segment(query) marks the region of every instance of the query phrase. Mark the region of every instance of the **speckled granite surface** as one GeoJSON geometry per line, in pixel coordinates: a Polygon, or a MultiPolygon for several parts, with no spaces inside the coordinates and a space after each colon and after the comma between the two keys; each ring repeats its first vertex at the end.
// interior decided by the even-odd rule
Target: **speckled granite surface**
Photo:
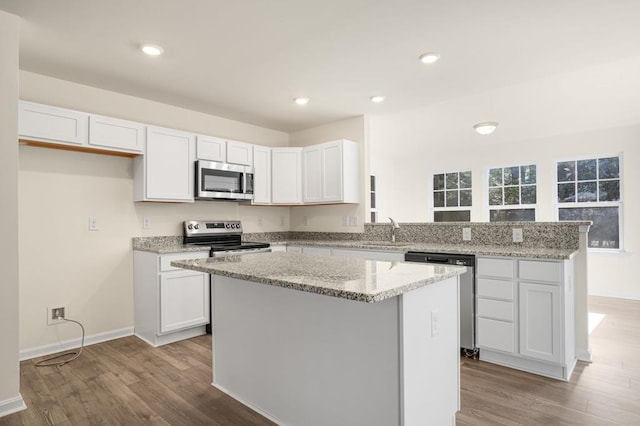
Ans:
{"type": "Polygon", "coordinates": [[[262,253],[218,258],[197,259],[171,262],[172,266],[254,282],[352,300],[371,303],[387,299],[430,284],[465,273],[466,268],[462,267],[414,263],[380,261],[328,256],[308,256],[292,253],[262,253]]]}
{"type": "MultiPolygon", "coordinates": [[[[390,244],[390,225],[385,223],[365,224],[365,233],[285,232],[257,233],[245,233],[242,238],[246,241],[265,241],[274,244],[283,244],[394,251],[421,251],[499,256],[538,258],[543,259],[568,259],[576,253],[579,248],[580,227],[588,226],[591,222],[521,222],[475,223],[400,223],[400,228],[396,234],[396,244],[390,244]],[[523,243],[512,242],[512,228],[521,228],[523,232],[523,243]],[[471,228],[471,241],[462,241],[462,229],[466,227],[471,228]]],[[[133,238],[133,249],[147,251],[161,254],[194,251],[201,251],[202,247],[183,245],[181,236],[154,237],[133,238]]]]}

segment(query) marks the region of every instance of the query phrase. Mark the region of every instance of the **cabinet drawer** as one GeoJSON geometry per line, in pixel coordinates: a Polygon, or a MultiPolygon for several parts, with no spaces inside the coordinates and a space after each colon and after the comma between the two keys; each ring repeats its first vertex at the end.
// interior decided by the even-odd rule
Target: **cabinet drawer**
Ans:
{"type": "Polygon", "coordinates": [[[477,334],[478,342],[478,346],[482,348],[493,349],[513,353],[514,351],[514,323],[482,318],[479,318],[477,323],[478,325],[477,334]]]}
{"type": "Polygon", "coordinates": [[[180,253],[164,254],[159,257],[159,267],[161,272],[177,270],[181,270],[181,268],[174,267],[170,265],[171,262],[177,260],[202,258],[209,257],[209,252],[204,251],[202,252],[192,252],[180,253]]]}
{"type": "Polygon", "coordinates": [[[518,261],[519,269],[519,279],[560,283],[561,279],[561,264],[558,262],[542,261],[520,260],[518,261]]]}
{"type": "Polygon", "coordinates": [[[477,263],[477,275],[488,276],[507,278],[513,278],[514,274],[513,260],[509,259],[478,258],[477,263]]]}
{"type": "Polygon", "coordinates": [[[480,317],[486,317],[508,321],[513,321],[513,303],[509,302],[478,298],[477,303],[477,315],[480,317]]]}
{"type": "Polygon", "coordinates": [[[513,300],[513,281],[507,281],[483,278],[477,278],[477,295],[481,297],[485,297],[509,300],[513,300]]]}

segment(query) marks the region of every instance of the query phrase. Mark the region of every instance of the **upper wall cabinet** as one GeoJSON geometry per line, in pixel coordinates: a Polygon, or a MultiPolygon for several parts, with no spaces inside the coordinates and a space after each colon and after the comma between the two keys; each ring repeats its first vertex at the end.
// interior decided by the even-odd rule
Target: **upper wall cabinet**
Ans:
{"type": "Polygon", "coordinates": [[[234,141],[211,136],[197,135],[196,154],[198,160],[205,160],[230,163],[251,166],[253,166],[253,149],[254,145],[242,142],[234,141]]]}
{"type": "Polygon", "coordinates": [[[303,148],[303,203],[359,203],[359,145],[355,142],[344,140],[338,140],[303,148]]]}
{"type": "Polygon", "coordinates": [[[19,134],[21,139],[25,139],[46,142],[80,146],[87,145],[89,115],[87,114],[55,107],[47,106],[24,101],[19,101],[19,134]]]}
{"type": "Polygon", "coordinates": [[[134,154],[142,154],[144,149],[145,133],[145,128],[143,124],[112,118],[23,101],[19,101],[19,136],[21,140],[50,143],[51,147],[60,146],[69,146],[81,150],[119,152],[134,154]]]}
{"type": "Polygon", "coordinates": [[[254,176],[254,197],[252,204],[271,204],[271,177],[272,173],[271,160],[271,155],[272,149],[268,147],[257,146],[253,146],[254,176]]]}
{"type": "Polygon", "coordinates": [[[196,157],[200,160],[204,160],[222,162],[226,162],[227,145],[227,141],[224,139],[210,136],[198,135],[196,145],[196,157]]]}
{"type": "Polygon", "coordinates": [[[145,137],[145,126],[142,124],[113,118],[94,115],[90,115],[89,120],[89,145],[104,148],[113,148],[119,150],[139,153],[143,152],[145,137]]]}
{"type": "Polygon", "coordinates": [[[272,148],[272,186],[271,190],[272,198],[272,204],[300,204],[302,201],[302,187],[301,183],[302,173],[302,148],[295,148],[272,148]]]}
{"type": "Polygon", "coordinates": [[[134,201],[194,202],[194,172],[195,150],[195,135],[177,130],[148,126],[147,131],[146,155],[134,158],[134,201]]]}
{"type": "Polygon", "coordinates": [[[229,163],[245,165],[249,166],[253,166],[253,145],[251,144],[240,142],[228,140],[227,143],[227,162],[229,163]]]}

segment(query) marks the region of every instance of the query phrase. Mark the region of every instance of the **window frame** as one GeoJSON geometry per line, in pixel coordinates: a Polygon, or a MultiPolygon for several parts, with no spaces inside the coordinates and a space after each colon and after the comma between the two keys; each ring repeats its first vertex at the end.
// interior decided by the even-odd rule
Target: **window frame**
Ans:
{"type": "MultiPolygon", "coordinates": [[[[552,174],[553,172],[552,181],[554,185],[552,205],[554,206],[554,215],[555,221],[561,222],[559,218],[559,213],[561,208],[618,207],[618,222],[619,248],[589,247],[587,240],[587,248],[589,252],[607,254],[624,253],[624,211],[623,207],[624,201],[624,157],[622,152],[615,153],[607,153],[557,158],[554,160],[552,174]],[[557,164],[563,162],[574,162],[593,159],[597,160],[612,157],[618,157],[619,169],[619,185],[620,197],[618,201],[589,201],[581,202],[577,201],[571,202],[558,202],[558,187],[557,164]]],[[[600,183],[599,178],[595,182],[600,183]]]]}
{"type": "MultiPolygon", "coordinates": [[[[483,208],[485,221],[489,223],[500,223],[498,222],[491,222],[490,218],[491,216],[490,211],[495,209],[504,210],[511,210],[532,209],[534,212],[535,221],[519,221],[524,223],[537,222],[539,217],[538,212],[539,195],[538,191],[539,181],[539,166],[537,162],[532,161],[530,162],[520,162],[518,164],[507,166],[488,166],[484,168],[483,175],[483,208]],[[494,205],[489,205],[489,193],[491,188],[495,188],[489,186],[489,174],[492,169],[500,168],[504,171],[505,168],[515,167],[530,166],[532,165],[536,167],[536,181],[535,185],[536,189],[536,204],[494,205]]],[[[517,185],[521,188],[522,184],[517,185]]]]}
{"type": "MultiPolygon", "coordinates": [[[[428,179],[428,192],[429,202],[428,204],[430,208],[429,215],[431,222],[436,223],[468,223],[472,222],[473,198],[474,189],[473,184],[473,169],[469,167],[454,171],[438,171],[430,173],[430,179],[428,179]],[[433,181],[435,175],[451,173],[457,173],[459,178],[460,173],[465,173],[467,172],[471,173],[471,188],[462,188],[471,191],[471,206],[465,206],[447,207],[446,205],[443,207],[435,207],[434,198],[434,190],[435,192],[433,181]],[[435,222],[435,211],[469,211],[469,222],[435,222]]],[[[460,189],[459,184],[457,190],[459,194],[460,189]]],[[[446,192],[446,180],[445,182],[445,194],[446,192]]]]}

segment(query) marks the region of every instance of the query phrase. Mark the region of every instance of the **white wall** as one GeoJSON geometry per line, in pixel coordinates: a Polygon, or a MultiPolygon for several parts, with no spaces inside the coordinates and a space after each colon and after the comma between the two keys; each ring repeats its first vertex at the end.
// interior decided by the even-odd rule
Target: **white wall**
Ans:
{"type": "Polygon", "coordinates": [[[624,253],[611,254],[589,253],[589,293],[625,297],[640,298],[640,283],[635,276],[633,265],[639,262],[640,230],[636,218],[640,209],[637,187],[640,177],[638,168],[640,129],[640,110],[636,107],[640,101],[640,56],[520,85],[474,95],[391,115],[370,117],[371,173],[378,176],[378,203],[381,217],[391,216],[400,221],[432,221],[429,183],[434,173],[446,171],[473,170],[473,194],[472,221],[487,221],[485,178],[487,167],[536,163],[538,172],[538,221],[555,221],[555,160],[576,157],[623,153],[623,187],[624,253]],[[501,124],[492,136],[474,135],[472,125],[482,121],[497,121],[501,124]]]}
{"type": "MultiPolygon", "coordinates": [[[[367,219],[365,212],[364,195],[362,202],[358,204],[295,207],[291,208],[291,231],[332,232],[363,232],[363,224],[367,219]],[[357,226],[343,226],[343,216],[357,216],[357,226]],[[303,225],[303,216],[308,217],[308,225],[303,225]]],[[[365,116],[359,116],[331,123],[313,128],[295,132],[290,134],[290,146],[306,146],[341,139],[346,139],[360,143],[360,193],[364,194],[366,181],[368,182],[366,162],[366,145],[367,141],[366,132],[367,120],[365,116]]]]}
{"type": "Polygon", "coordinates": [[[2,341],[0,348],[0,416],[19,408],[23,403],[19,395],[18,329],[19,272],[18,261],[18,152],[16,141],[17,133],[18,65],[18,17],[0,11],[0,196],[2,203],[0,214],[0,266],[3,276],[0,286],[0,334],[2,341]]]}
{"type": "MultiPolygon", "coordinates": [[[[46,307],[60,303],[69,306],[69,317],[80,320],[85,326],[88,335],[133,327],[133,299],[131,238],[137,236],[182,235],[181,222],[186,219],[242,219],[245,232],[285,231],[289,228],[289,207],[240,206],[234,202],[197,202],[193,204],[153,203],[133,203],[132,159],[27,146],[19,148],[20,268],[20,349],[25,350],[79,337],[79,330],[72,324],[46,326],[46,307]],[[98,217],[100,231],[88,231],[88,216],[98,217]],[[151,218],[152,229],[142,230],[142,217],[151,218]],[[285,225],[280,225],[280,216],[285,217],[285,225]]],[[[287,145],[289,136],[285,133],[191,111],[176,107],[27,72],[20,71],[20,95],[22,99],[79,110],[271,146],[287,145]]],[[[11,146],[16,147],[14,133],[11,146]]]]}

